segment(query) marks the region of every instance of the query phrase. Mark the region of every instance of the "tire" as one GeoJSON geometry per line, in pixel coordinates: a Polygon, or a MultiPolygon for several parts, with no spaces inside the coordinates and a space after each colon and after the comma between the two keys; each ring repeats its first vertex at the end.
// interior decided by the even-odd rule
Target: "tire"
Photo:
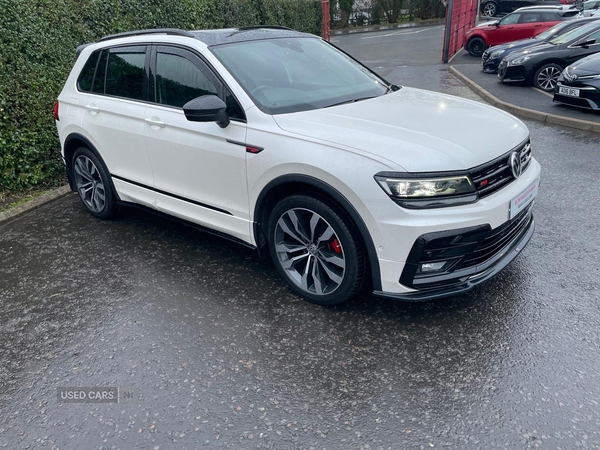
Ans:
{"type": "Polygon", "coordinates": [[[481,57],[486,47],[485,43],[482,39],[478,37],[474,37],[469,40],[467,44],[467,50],[471,56],[481,57]]]}
{"type": "Polygon", "coordinates": [[[542,66],[536,71],[533,79],[533,83],[535,87],[542,90],[546,92],[553,92],[556,86],[558,78],[563,70],[562,66],[555,63],[550,63],[542,66]]]}
{"type": "Polygon", "coordinates": [[[268,226],[268,237],[270,253],[278,272],[291,288],[295,292],[310,302],[324,306],[334,305],[347,301],[361,291],[366,278],[366,260],[364,246],[359,234],[348,218],[325,198],[306,195],[293,195],[282,200],[275,206],[270,216],[268,226]]]}
{"type": "Polygon", "coordinates": [[[79,197],[88,212],[97,218],[105,220],[114,216],[118,210],[118,206],[117,199],[110,180],[106,167],[92,151],[85,147],[80,147],[75,152],[73,156],[72,165],[73,176],[79,197]]]}
{"type": "Polygon", "coordinates": [[[489,17],[495,17],[498,11],[498,7],[496,3],[494,2],[486,2],[481,6],[481,10],[484,16],[489,17]]]}

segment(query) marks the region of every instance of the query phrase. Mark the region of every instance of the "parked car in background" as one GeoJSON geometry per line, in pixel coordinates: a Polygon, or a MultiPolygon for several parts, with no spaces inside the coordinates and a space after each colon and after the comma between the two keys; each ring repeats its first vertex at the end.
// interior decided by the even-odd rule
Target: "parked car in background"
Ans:
{"type": "Polygon", "coordinates": [[[566,19],[573,17],[573,14],[577,14],[577,10],[540,8],[540,9],[521,11],[512,13],[497,21],[488,22],[468,30],[465,34],[464,48],[473,56],[481,57],[486,48],[491,46],[498,45],[517,40],[530,38],[566,19]]]}
{"type": "Polygon", "coordinates": [[[564,34],[556,37],[546,43],[540,44],[515,52],[503,58],[498,68],[498,79],[503,82],[525,82],[545,91],[550,92],[554,91],[559,77],[565,67],[591,54],[600,52],[600,22],[594,21],[564,34]]]}
{"type": "Polygon", "coordinates": [[[585,17],[600,16],[600,0],[587,0],[587,1],[583,3],[583,11],[581,12],[581,16],[585,17]]]}
{"type": "Polygon", "coordinates": [[[562,22],[529,39],[523,39],[504,44],[491,47],[484,52],[482,56],[482,68],[483,72],[492,74],[497,72],[500,61],[511,53],[538,44],[547,42],[554,38],[593,21],[600,19],[600,17],[579,18],[562,22]]]}
{"type": "Polygon", "coordinates": [[[488,17],[493,17],[500,13],[509,13],[526,6],[535,6],[564,5],[573,5],[576,0],[482,0],[480,8],[482,14],[488,17]]]}
{"type": "Polygon", "coordinates": [[[582,59],[566,68],[559,77],[554,92],[553,102],[555,102],[587,109],[600,110],[600,52],[582,59]]]}

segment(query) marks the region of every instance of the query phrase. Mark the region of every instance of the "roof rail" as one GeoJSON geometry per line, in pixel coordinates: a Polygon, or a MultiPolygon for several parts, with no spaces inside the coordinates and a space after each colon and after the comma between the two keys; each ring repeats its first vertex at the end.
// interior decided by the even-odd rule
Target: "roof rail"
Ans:
{"type": "Polygon", "coordinates": [[[246,26],[238,27],[239,30],[243,30],[262,29],[279,29],[283,30],[296,31],[292,29],[287,27],[275,25],[259,25],[257,26],[246,26]]]}
{"type": "Polygon", "coordinates": [[[153,34],[162,34],[183,36],[190,37],[195,37],[192,33],[184,30],[173,28],[163,28],[159,29],[150,29],[133,31],[114,34],[105,36],[101,38],[98,42],[100,42],[118,38],[135,36],[153,34]]]}

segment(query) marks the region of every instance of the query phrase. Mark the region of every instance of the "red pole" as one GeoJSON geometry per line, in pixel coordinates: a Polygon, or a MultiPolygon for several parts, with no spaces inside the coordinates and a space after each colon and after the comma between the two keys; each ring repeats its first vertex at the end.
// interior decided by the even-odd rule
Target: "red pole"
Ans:
{"type": "Polygon", "coordinates": [[[330,41],[330,4],[329,0],[322,0],[322,10],[323,14],[322,31],[322,36],[326,41],[330,41]]]}

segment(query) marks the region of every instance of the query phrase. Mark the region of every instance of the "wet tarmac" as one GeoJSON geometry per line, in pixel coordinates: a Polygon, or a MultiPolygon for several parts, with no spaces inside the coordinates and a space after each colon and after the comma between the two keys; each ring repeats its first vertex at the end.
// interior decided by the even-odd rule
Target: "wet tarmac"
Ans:
{"type": "MultiPolygon", "coordinates": [[[[521,255],[499,277],[464,296],[413,305],[365,296],[339,307],[321,308],[299,299],[284,286],[273,266],[245,248],[143,212],[126,208],[115,221],[100,222],[86,213],[73,193],[0,227],[0,449],[194,449],[198,448],[265,449],[501,449],[544,448],[553,449],[600,448],[600,229],[600,191],[597,184],[600,162],[598,135],[529,122],[535,156],[543,166],[542,188],[535,206],[536,234],[521,255]],[[123,397],[119,404],[64,403],[57,400],[58,387],[118,386],[123,397]]],[[[444,75],[438,85],[455,93],[470,94],[444,75]]]]}

